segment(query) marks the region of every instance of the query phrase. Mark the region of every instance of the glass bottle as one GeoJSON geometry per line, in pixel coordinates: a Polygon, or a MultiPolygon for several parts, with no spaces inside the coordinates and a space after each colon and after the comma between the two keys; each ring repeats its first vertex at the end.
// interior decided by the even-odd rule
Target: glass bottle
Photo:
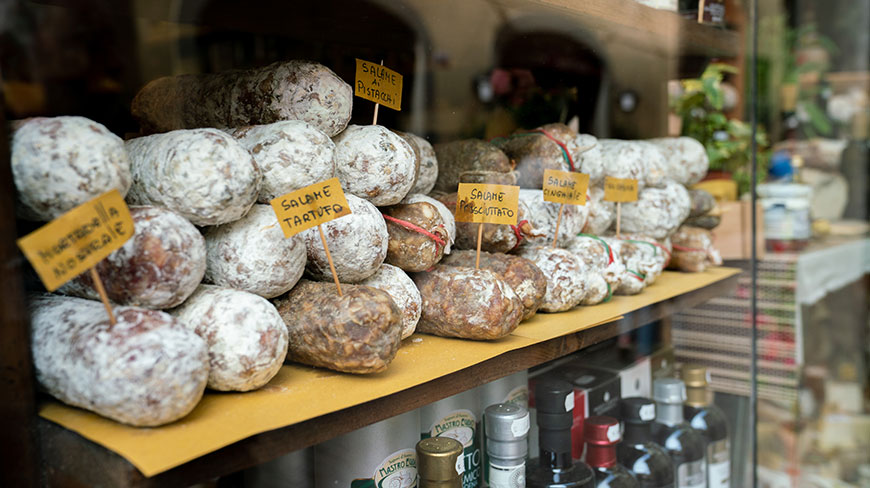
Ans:
{"type": "Polygon", "coordinates": [[[420,440],[416,446],[418,481],[418,488],[461,488],[461,475],[464,470],[464,465],[462,457],[463,447],[461,443],[449,437],[434,437],[420,440]]]}
{"type": "Polygon", "coordinates": [[[639,488],[638,482],[628,470],[617,462],[616,446],[621,437],[619,421],[613,418],[605,416],[593,416],[585,419],[584,434],[584,440],[586,444],[586,462],[595,472],[597,488],[639,488]]]}
{"type": "Polygon", "coordinates": [[[524,488],[526,483],[526,468],[525,459],[528,453],[529,413],[527,409],[519,405],[507,403],[499,403],[486,408],[484,414],[488,472],[486,478],[489,488],[524,488]]]}
{"type": "Polygon", "coordinates": [[[539,458],[530,461],[526,484],[530,488],[595,488],[595,475],[589,466],[579,461],[573,461],[572,456],[571,428],[573,423],[574,389],[570,383],[552,378],[545,378],[535,384],[535,392],[537,415],[537,423],[539,430],[539,458]]]}
{"type": "Polygon", "coordinates": [[[661,378],[654,381],[654,397],[656,404],[656,420],[652,426],[653,440],[664,447],[672,459],[675,469],[675,480],[677,488],[706,488],[706,463],[703,437],[684,420],[683,405],[686,398],[686,390],[685,385],[680,379],[666,378],[661,378]]]}
{"type": "Polygon", "coordinates": [[[641,488],[674,488],[675,467],[668,453],[659,445],[653,442],[651,428],[656,416],[655,403],[650,399],[638,397],[622,399],[620,403],[620,414],[624,427],[623,440],[617,447],[617,460],[635,475],[641,488]]]}
{"type": "Polygon", "coordinates": [[[684,416],[693,428],[700,432],[704,438],[706,451],[707,465],[707,482],[708,488],[730,488],[730,449],[728,424],[725,414],[715,405],[710,402],[708,388],[709,382],[706,368],[698,365],[687,365],[682,368],[681,376],[687,387],[687,400],[684,407],[684,416]]]}

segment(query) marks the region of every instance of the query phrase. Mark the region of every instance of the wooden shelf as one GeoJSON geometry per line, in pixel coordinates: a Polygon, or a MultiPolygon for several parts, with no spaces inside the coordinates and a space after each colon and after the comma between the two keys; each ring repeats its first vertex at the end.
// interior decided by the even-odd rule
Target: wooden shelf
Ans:
{"type": "MultiPolygon", "coordinates": [[[[493,344],[422,336],[424,341],[449,341],[452,349],[462,349],[464,344],[476,354],[481,353],[480,359],[448,373],[396,389],[396,379],[354,377],[349,380],[373,390],[374,399],[338,409],[330,408],[336,397],[352,396],[352,390],[320,399],[322,414],[278,428],[254,434],[179,465],[147,477],[125,458],[75,432],[77,430],[97,439],[103,429],[120,429],[121,435],[145,453],[175,448],[161,444],[159,433],[167,428],[139,429],[124,427],[72,408],[50,404],[70,417],[61,416],[72,430],[40,417],[38,426],[45,480],[49,485],[156,486],[185,486],[250,467],[370,424],[519,371],[542,364],[697,305],[709,299],[728,293],[738,282],[738,270],[719,268],[697,275],[666,272],[655,285],[640,295],[632,297],[615,297],[612,302],[596,307],[586,307],[560,314],[540,315],[520,327],[510,340],[493,344]],[[90,422],[97,422],[99,428],[88,430],[90,422]],[[499,347],[505,351],[493,355],[499,347]],[[602,315],[609,315],[606,320],[600,320],[602,315]]],[[[314,369],[319,381],[348,381],[347,374],[330,380],[330,373],[314,369]]],[[[230,421],[243,422],[244,414],[232,413],[222,417],[228,430],[230,421]]],[[[226,405],[241,401],[227,395],[209,394],[226,405]]],[[[195,437],[195,425],[184,425],[186,419],[171,425],[188,430],[187,435],[195,437]]],[[[261,414],[254,408],[245,407],[244,412],[253,417],[261,414]]],[[[432,363],[432,357],[416,358],[419,364],[432,363]]],[[[291,403],[299,398],[289,398],[286,407],[292,409],[291,403]]],[[[205,410],[216,416],[214,405],[205,410]]],[[[293,375],[293,381],[305,381],[293,375]]]]}

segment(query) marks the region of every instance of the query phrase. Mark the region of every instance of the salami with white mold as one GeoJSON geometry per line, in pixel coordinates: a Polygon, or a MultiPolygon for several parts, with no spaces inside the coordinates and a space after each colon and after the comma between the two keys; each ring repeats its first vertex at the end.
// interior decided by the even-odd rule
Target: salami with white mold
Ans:
{"type": "Polygon", "coordinates": [[[202,284],[191,297],[180,307],[171,311],[185,327],[200,336],[207,343],[209,362],[208,388],[221,391],[250,391],[264,386],[277,374],[287,354],[288,340],[287,328],[274,306],[267,300],[257,295],[238,290],[202,284]]]}
{"type": "Polygon", "coordinates": [[[353,98],[353,89],[327,67],[311,61],[292,60],[277,62],[261,68],[227,71],[214,74],[192,74],[160,78],[150,82],[138,92],[132,103],[132,112],[146,133],[206,127],[231,128],[272,123],[282,120],[301,120],[309,123],[331,137],[342,131],[350,120],[353,98]]]}
{"type": "Polygon", "coordinates": [[[251,156],[237,141],[227,134],[215,129],[196,129],[175,131],[128,140],[125,144],[131,159],[133,183],[127,196],[128,202],[135,205],[155,205],[172,209],[198,226],[217,225],[234,221],[245,215],[257,199],[262,177],[261,171],[251,156]]]}
{"type": "MultiPolygon", "coordinates": [[[[536,230],[542,235],[538,237],[530,237],[521,244],[531,246],[552,244],[560,207],[559,203],[544,201],[543,196],[543,190],[521,189],[519,193],[519,198],[529,210],[528,219],[533,222],[536,230]]],[[[561,221],[559,227],[559,238],[556,245],[565,241],[583,230],[588,217],[588,207],[584,205],[567,205],[563,207],[561,221]]]]}
{"type": "Polygon", "coordinates": [[[583,299],[580,304],[586,306],[596,305],[606,300],[611,294],[612,288],[601,274],[597,272],[591,272],[587,274],[586,287],[587,285],[587,291],[583,299]]]}
{"type": "Polygon", "coordinates": [[[441,202],[429,196],[421,194],[411,193],[403,199],[402,203],[407,204],[411,204],[421,202],[429,203],[437,209],[444,223],[444,226],[448,236],[443,254],[450,254],[456,238],[456,224],[454,214],[441,202]]]}
{"type": "Polygon", "coordinates": [[[684,186],[672,181],[668,181],[663,188],[647,188],[639,192],[637,201],[622,204],[621,227],[621,232],[640,234],[657,239],[664,239],[675,231],[688,216],[691,208],[691,199],[688,192],[684,186]]]}
{"type": "Polygon", "coordinates": [[[345,192],[365,199],[377,206],[393,205],[401,201],[411,190],[415,184],[417,160],[411,146],[402,138],[384,127],[376,125],[361,126],[351,125],[334,139],[336,147],[335,154],[336,173],[345,192]]]}
{"type": "Polygon", "coordinates": [[[282,121],[271,124],[239,128],[233,131],[233,137],[252,155],[264,177],[258,193],[258,202],[267,204],[273,199],[312,184],[327,180],[335,176],[335,165],[333,159],[335,145],[328,136],[308,123],[301,121],[282,121]]]}
{"type": "Polygon", "coordinates": [[[152,427],[170,423],[187,415],[198,403],[206,386],[209,371],[207,347],[203,340],[167,313],[133,307],[118,307],[113,310],[117,323],[111,326],[105,309],[101,302],[47,294],[30,298],[29,304],[31,323],[31,344],[36,377],[40,386],[53,396],[67,404],[86,409],[116,421],[138,427],[152,427]]]}
{"type": "Polygon", "coordinates": [[[616,212],[616,202],[604,201],[604,189],[599,187],[589,187],[586,207],[588,208],[589,215],[583,229],[583,233],[598,235],[604,234],[611,226],[614,221],[616,212]]]}
{"type": "Polygon", "coordinates": [[[207,254],[206,282],[250,292],[265,298],[270,298],[283,294],[292,288],[300,278],[305,268],[307,251],[304,240],[298,235],[286,239],[272,208],[267,205],[256,204],[245,217],[237,221],[208,229],[205,234],[207,254]]]}
{"type": "Polygon", "coordinates": [[[516,254],[533,262],[544,274],[547,280],[547,289],[542,303],[539,309],[545,312],[558,312],[568,310],[580,304],[586,294],[586,278],[587,270],[585,264],[574,254],[564,249],[539,246],[522,246],[516,254]]]}
{"type": "MultiPolygon", "coordinates": [[[[206,247],[204,239],[195,226],[173,211],[157,207],[146,206],[129,208],[134,224],[134,235],[122,246],[95,266],[109,298],[114,303],[154,309],[165,309],[175,307],[187,299],[196,289],[203,277],[206,269],[206,247]]],[[[94,287],[90,273],[83,273],[60,288],[60,293],[98,300],[100,296],[94,287]]]]}
{"type": "Polygon", "coordinates": [[[369,286],[353,285],[342,285],[343,296],[338,295],[336,286],[332,283],[307,281],[303,279],[287,294],[277,298],[273,302],[286,325],[289,333],[288,359],[305,364],[356,374],[374,373],[384,371],[395,356],[400,346],[403,328],[401,311],[387,292],[369,286]]]}
{"type": "Polygon", "coordinates": [[[656,145],[666,158],[666,176],[681,184],[689,186],[699,182],[707,173],[709,166],[709,161],[705,146],[695,139],[690,137],[669,137],[665,138],[650,139],[648,142],[656,145]]]}
{"type": "Polygon", "coordinates": [[[524,311],[522,301],[510,286],[490,270],[438,265],[430,271],[412,274],[412,278],[420,291],[423,302],[422,314],[416,330],[421,332],[446,337],[456,337],[477,340],[491,340],[503,337],[514,331],[522,319],[524,311]]]}
{"type": "Polygon", "coordinates": [[[16,213],[20,218],[35,221],[51,221],[77,206],[115,188],[123,196],[127,194],[131,184],[130,161],[122,140],[101,124],[87,118],[75,116],[30,118],[12,123],[11,166],[14,182],[17,190],[16,213]]]}
{"type": "Polygon", "coordinates": [[[418,159],[417,172],[415,183],[410,193],[428,194],[433,189],[438,176],[438,164],[436,155],[433,147],[426,139],[411,133],[396,131],[405,141],[409,143],[418,159]]]}
{"type": "MultiPolygon", "coordinates": [[[[345,194],[347,201],[352,213],[321,225],[328,244],[338,278],[342,282],[353,283],[361,281],[375,273],[384,261],[387,254],[389,235],[385,221],[380,211],[368,201],[350,194],[345,194]]],[[[307,249],[308,261],[305,269],[309,275],[320,281],[332,281],[332,276],[326,254],[317,227],[300,232],[307,249]]]]}
{"type": "Polygon", "coordinates": [[[409,337],[414,333],[421,314],[422,300],[420,293],[413,281],[401,268],[384,263],[376,273],[358,284],[373,287],[387,292],[402,312],[402,339],[409,337]]]}
{"type": "Polygon", "coordinates": [[[447,193],[456,192],[463,173],[471,171],[488,171],[500,173],[510,173],[513,169],[511,162],[503,152],[495,146],[487,142],[474,139],[469,139],[436,144],[434,148],[439,165],[439,171],[435,189],[447,193]]]}

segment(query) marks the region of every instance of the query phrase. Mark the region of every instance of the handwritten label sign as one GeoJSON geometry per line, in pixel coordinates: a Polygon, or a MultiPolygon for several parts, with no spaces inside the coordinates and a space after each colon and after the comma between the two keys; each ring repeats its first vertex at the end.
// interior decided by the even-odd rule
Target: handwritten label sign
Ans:
{"type": "Polygon", "coordinates": [[[605,179],[604,187],[605,191],[604,200],[614,202],[630,202],[637,201],[638,197],[638,185],[636,179],[627,179],[613,178],[608,176],[605,179]]]}
{"type": "Polygon", "coordinates": [[[272,207],[281,226],[284,235],[288,238],[300,232],[343,216],[351,214],[346,198],[338,178],[332,178],[325,181],[316,183],[276,198],[270,201],[272,207]]]}
{"type": "Polygon", "coordinates": [[[544,173],[543,190],[543,197],[545,201],[564,204],[585,205],[589,180],[589,175],[587,174],[549,169],[546,169],[544,173]]]}
{"type": "Polygon", "coordinates": [[[402,75],[381,65],[356,58],[355,95],[398,111],[401,110],[402,87],[403,79],[402,75]]]}
{"type": "Polygon", "coordinates": [[[516,225],[518,220],[518,209],[519,187],[510,185],[480,184],[460,183],[458,190],[455,217],[457,221],[466,222],[516,225]]]}
{"type": "Polygon", "coordinates": [[[117,190],[113,190],[74,208],[60,217],[18,240],[17,244],[34,268],[48,291],[53,291],[83,272],[93,267],[112,252],[120,248],[134,233],[134,224],[128,208],[123,198],[117,190]]]}

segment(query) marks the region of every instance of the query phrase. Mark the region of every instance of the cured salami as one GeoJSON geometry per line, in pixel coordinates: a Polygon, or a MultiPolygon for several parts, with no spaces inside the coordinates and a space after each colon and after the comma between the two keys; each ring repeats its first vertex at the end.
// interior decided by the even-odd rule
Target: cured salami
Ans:
{"type": "Polygon", "coordinates": [[[621,275],[625,270],[619,254],[610,246],[606,240],[596,236],[581,234],[565,242],[565,248],[580,258],[590,272],[598,272],[613,289],[619,284],[621,275]]]}
{"type": "Polygon", "coordinates": [[[435,185],[438,175],[438,161],[433,147],[427,140],[421,137],[410,133],[396,131],[413,149],[418,159],[417,173],[415,183],[410,192],[411,193],[427,194],[431,192],[435,185]]]}
{"type": "Polygon", "coordinates": [[[12,123],[11,165],[14,182],[17,190],[16,213],[20,218],[36,221],[49,221],[82,204],[108,191],[115,189],[125,196],[131,186],[130,162],[122,140],[100,124],[84,117],[64,116],[48,118],[44,117],[31,118],[12,123]]]}
{"type": "Polygon", "coordinates": [[[397,266],[405,271],[414,272],[427,270],[439,262],[444,254],[449,237],[444,220],[436,207],[431,203],[421,201],[414,203],[400,204],[382,208],[389,235],[389,241],[385,262],[397,266]]]}
{"type": "Polygon", "coordinates": [[[596,235],[602,235],[610,228],[614,221],[616,212],[616,203],[604,200],[604,189],[599,187],[590,187],[588,190],[586,206],[589,213],[585,226],[583,228],[584,233],[596,235]]]}
{"type": "Polygon", "coordinates": [[[343,296],[338,295],[336,286],[332,283],[302,280],[289,293],[273,300],[277,309],[287,326],[289,334],[288,359],[305,364],[351,373],[374,373],[384,371],[394,358],[401,343],[402,331],[402,313],[387,292],[367,286],[342,285],[343,296]]]}
{"type": "Polygon", "coordinates": [[[579,134],[576,138],[575,145],[581,148],[587,148],[577,156],[575,167],[579,168],[578,171],[590,175],[590,185],[596,184],[603,180],[605,173],[605,164],[602,157],[602,152],[597,138],[589,134],[579,134]]]}
{"type": "MultiPolygon", "coordinates": [[[[204,275],[206,267],[206,248],[204,239],[196,228],[188,221],[173,211],[157,207],[132,207],[130,211],[134,224],[134,235],[119,249],[97,264],[96,268],[109,298],[113,303],[156,309],[172,308],[182,303],[194,292],[204,275]]],[[[98,300],[99,295],[94,287],[90,273],[83,273],[60,288],[60,293],[98,300]]]]}
{"type": "Polygon", "coordinates": [[[412,274],[412,278],[420,291],[423,302],[421,318],[417,327],[417,331],[447,337],[456,337],[477,340],[490,340],[500,338],[512,332],[519,325],[523,315],[523,306],[521,300],[510,286],[493,272],[485,269],[479,269],[437,265],[434,269],[428,272],[412,274]]]}
{"type": "MultiPolygon", "coordinates": [[[[547,288],[547,282],[543,273],[530,261],[522,257],[499,253],[480,252],[480,268],[492,271],[509,285],[519,297],[523,306],[523,313],[522,320],[527,320],[534,315],[542,302],[547,288]]],[[[455,252],[441,261],[443,265],[474,268],[477,256],[477,252],[469,250],[455,252]]]]}
{"type": "MultiPolygon", "coordinates": [[[[529,212],[527,219],[534,223],[535,229],[540,236],[530,237],[523,241],[522,245],[531,245],[531,246],[552,244],[554,238],[556,225],[560,207],[559,203],[544,201],[542,190],[520,189],[519,198],[525,205],[529,212]]],[[[559,238],[557,244],[564,242],[583,230],[588,217],[588,206],[574,205],[564,205],[559,230],[559,238]]]]}
{"type": "Polygon", "coordinates": [[[205,342],[167,313],[131,307],[114,308],[116,324],[110,327],[106,311],[100,302],[56,295],[40,295],[29,300],[33,359],[38,382],[48,393],[65,403],[86,409],[116,421],[135,426],[157,426],[172,422],[187,415],[201,399],[208,377],[208,355],[205,342]]]}
{"type": "MultiPolygon", "coordinates": [[[[484,224],[481,240],[481,250],[496,253],[505,253],[517,248],[524,239],[534,237],[539,237],[543,235],[536,230],[528,220],[529,210],[523,202],[518,201],[518,225],[484,224]]],[[[476,249],[479,223],[456,222],[456,239],[455,244],[457,249],[476,249]]],[[[437,198],[451,211],[455,210],[456,193],[447,195],[442,195],[437,198]]]]}
{"type": "Polygon", "coordinates": [[[333,159],[335,146],[331,139],[313,126],[303,121],[280,121],[272,124],[239,128],[232,132],[237,141],[252,155],[264,177],[258,193],[258,202],[266,204],[275,198],[315,183],[335,177],[335,165],[333,159]]]}
{"type": "Polygon", "coordinates": [[[469,171],[490,171],[500,173],[510,173],[513,169],[510,160],[503,152],[493,145],[481,140],[468,139],[439,144],[435,144],[434,148],[439,165],[439,171],[436,183],[435,190],[447,193],[456,192],[462,174],[469,171]]]}
{"type": "Polygon", "coordinates": [[[586,306],[596,305],[606,300],[612,293],[612,287],[599,272],[591,272],[587,274],[586,286],[587,284],[587,292],[580,304],[586,306]]]}
{"type": "Polygon", "coordinates": [[[580,304],[586,294],[586,278],[587,270],[585,265],[579,258],[569,251],[563,249],[540,246],[522,246],[516,254],[533,262],[544,274],[547,280],[547,289],[542,303],[539,309],[546,312],[558,312],[568,310],[580,304]]]}
{"type": "Polygon", "coordinates": [[[258,204],[253,206],[250,212],[241,220],[208,229],[205,235],[207,254],[207,267],[204,279],[209,283],[250,292],[268,299],[289,291],[300,278],[305,268],[307,250],[303,240],[299,235],[289,238],[285,238],[271,206],[258,204]]]}
{"type": "Polygon", "coordinates": [[[222,391],[249,391],[262,387],[277,374],[287,354],[288,335],[287,328],[274,306],[262,297],[243,291],[202,284],[185,303],[172,312],[185,327],[200,336],[207,344],[209,360],[208,388],[222,391]]]}
{"type": "Polygon", "coordinates": [[[260,170],[249,153],[229,135],[215,129],[196,129],[176,131],[133,139],[126,142],[126,147],[130,155],[133,183],[126,198],[133,205],[155,205],[172,209],[198,226],[217,225],[237,220],[246,214],[257,198],[262,177],[260,170]]]}
{"type": "Polygon", "coordinates": [[[401,203],[408,204],[412,204],[420,202],[424,202],[432,204],[438,211],[442,218],[448,237],[444,251],[444,254],[449,254],[455,241],[456,235],[456,224],[454,215],[446,205],[435,199],[425,195],[411,193],[401,203]]]}
{"type": "Polygon", "coordinates": [[[639,234],[658,239],[664,239],[676,230],[688,216],[691,206],[691,200],[685,187],[669,180],[663,188],[648,188],[639,192],[637,201],[623,204],[622,211],[621,228],[623,232],[639,234]]]}
{"type": "Polygon", "coordinates": [[[706,229],[688,226],[684,225],[677,230],[671,238],[673,247],[673,258],[670,264],[671,268],[689,272],[703,272],[709,265],[722,265],[722,260],[720,254],[714,247],[712,233],[706,229]]]}
{"type": "Polygon", "coordinates": [[[336,173],[345,191],[368,201],[377,206],[393,205],[401,201],[411,190],[415,183],[417,167],[417,159],[411,146],[401,137],[381,126],[373,125],[367,126],[349,125],[346,130],[334,138],[336,146],[335,155],[336,173]]]}
{"type": "Polygon", "coordinates": [[[309,123],[332,138],[346,127],[351,115],[353,93],[351,87],[329,69],[315,62],[300,60],[292,60],[274,63],[257,69],[228,71],[216,74],[184,75],[155,79],[141,89],[132,102],[132,113],[146,133],[206,127],[229,128],[267,124],[283,120],[301,120],[309,123]]]}
{"type": "Polygon", "coordinates": [[[690,137],[668,137],[648,140],[649,142],[656,145],[665,157],[666,163],[666,176],[679,183],[689,186],[699,182],[707,173],[709,166],[709,159],[704,145],[690,137]]]}
{"type": "Polygon", "coordinates": [[[570,134],[563,139],[560,135],[566,135],[561,131],[555,131],[551,128],[545,135],[543,128],[537,131],[519,132],[503,139],[493,140],[494,144],[516,163],[517,183],[521,188],[538,189],[543,188],[543,177],[545,170],[550,169],[564,171],[571,171],[569,160],[573,163],[572,156],[580,152],[574,147],[576,134],[570,134]],[[568,148],[569,143],[572,147],[568,148]]]}
{"type": "Polygon", "coordinates": [[[397,267],[384,263],[376,273],[361,282],[360,285],[369,286],[387,292],[402,312],[402,331],[401,338],[405,339],[414,333],[421,314],[422,300],[420,293],[413,281],[404,271],[397,267]]]}
{"type": "MultiPolygon", "coordinates": [[[[367,201],[346,193],[347,201],[352,214],[322,224],[337,274],[341,282],[355,283],[369,277],[379,269],[386,257],[389,239],[386,223],[380,211],[373,205],[367,201]]],[[[306,244],[308,259],[306,270],[315,279],[323,281],[332,281],[332,276],[327,258],[317,227],[304,231],[300,234],[306,244]]]]}
{"type": "Polygon", "coordinates": [[[610,139],[599,139],[599,143],[605,175],[617,178],[629,178],[638,180],[638,189],[648,186],[657,187],[664,185],[666,178],[666,160],[656,145],[646,141],[630,141],[610,139]]]}

